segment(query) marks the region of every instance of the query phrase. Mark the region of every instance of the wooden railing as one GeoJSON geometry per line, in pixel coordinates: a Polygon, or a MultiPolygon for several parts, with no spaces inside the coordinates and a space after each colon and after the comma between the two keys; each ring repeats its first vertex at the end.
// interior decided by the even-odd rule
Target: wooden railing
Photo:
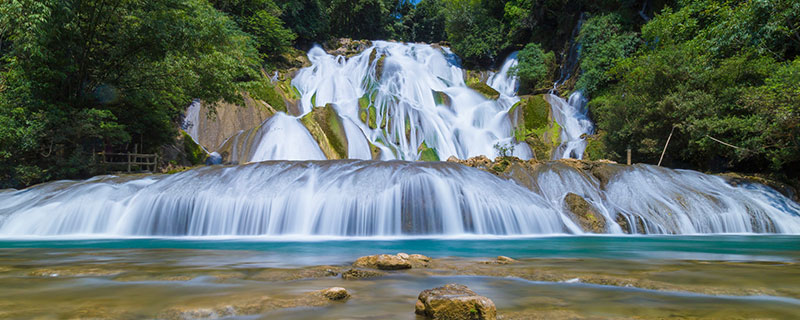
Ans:
{"type": "Polygon", "coordinates": [[[155,172],[158,166],[158,155],[156,154],[121,153],[110,153],[102,152],[97,154],[100,158],[99,163],[103,165],[118,165],[127,167],[127,172],[131,172],[132,168],[133,167],[137,166],[151,172],[155,172]]]}

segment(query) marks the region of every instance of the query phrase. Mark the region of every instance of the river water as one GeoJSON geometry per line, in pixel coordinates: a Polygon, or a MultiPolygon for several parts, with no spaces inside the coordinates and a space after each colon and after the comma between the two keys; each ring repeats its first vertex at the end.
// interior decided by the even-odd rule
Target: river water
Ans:
{"type": "Polygon", "coordinates": [[[414,302],[419,291],[448,283],[461,283],[496,302],[498,314],[507,318],[661,318],[668,317],[789,319],[800,312],[800,236],[780,236],[713,235],[709,236],[568,236],[524,238],[464,239],[346,240],[267,241],[259,238],[216,239],[154,238],[106,239],[0,239],[0,318],[115,318],[340,319],[415,319],[414,302]],[[361,255],[398,252],[419,253],[432,257],[437,264],[425,269],[391,272],[382,277],[363,280],[343,280],[338,274],[361,255]],[[346,287],[353,296],[346,302],[304,305],[301,297],[313,291],[335,286],[346,287]],[[483,264],[498,255],[512,256],[521,262],[509,265],[483,264]],[[327,271],[320,274],[320,265],[327,271]]]}

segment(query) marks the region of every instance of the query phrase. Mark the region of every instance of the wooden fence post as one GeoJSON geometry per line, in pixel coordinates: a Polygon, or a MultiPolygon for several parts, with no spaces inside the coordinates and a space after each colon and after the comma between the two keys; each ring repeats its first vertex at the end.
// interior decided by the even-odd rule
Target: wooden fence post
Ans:
{"type": "Polygon", "coordinates": [[[627,165],[631,165],[632,163],[631,150],[629,147],[627,150],[626,148],[627,154],[627,165]]]}

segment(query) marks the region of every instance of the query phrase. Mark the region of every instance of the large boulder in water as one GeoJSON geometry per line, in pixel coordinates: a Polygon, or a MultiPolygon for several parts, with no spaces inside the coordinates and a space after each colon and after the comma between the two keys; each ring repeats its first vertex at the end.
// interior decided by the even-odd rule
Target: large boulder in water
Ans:
{"type": "Polygon", "coordinates": [[[496,308],[493,301],[483,296],[478,295],[467,287],[459,284],[447,284],[445,286],[422,291],[418,297],[415,307],[415,313],[432,319],[453,320],[483,320],[496,319],[496,308]]]}
{"type": "Polygon", "coordinates": [[[301,118],[301,122],[308,130],[319,145],[327,159],[347,159],[348,155],[348,143],[342,118],[337,113],[332,104],[328,104],[323,107],[315,107],[312,111],[301,118]]]}
{"type": "Polygon", "coordinates": [[[604,216],[599,213],[596,208],[582,197],[574,193],[568,193],[564,199],[567,210],[573,213],[575,219],[574,219],[585,232],[599,233],[605,233],[606,229],[606,222],[604,216]]]}

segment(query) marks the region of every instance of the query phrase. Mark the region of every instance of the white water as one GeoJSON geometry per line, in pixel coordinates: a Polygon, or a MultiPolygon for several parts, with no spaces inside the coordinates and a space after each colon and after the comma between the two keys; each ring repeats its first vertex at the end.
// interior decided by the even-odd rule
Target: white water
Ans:
{"type": "MultiPolygon", "coordinates": [[[[513,144],[513,130],[506,112],[520,99],[516,95],[516,79],[507,76],[508,67],[516,62],[515,55],[511,56],[490,84],[502,94],[497,100],[488,99],[466,86],[462,69],[449,49],[422,44],[410,44],[375,41],[373,46],[351,58],[329,55],[316,46],[307,53],[312,65],[299,71],[291,82],[301,94],[300,105],[302,116],[313,109],[331,103],[344,122],[348,143],[348,159],[371,159],[368,142],[380,148],[382,160],[400,159],[417,160],[420,156],[420,147],[423,142],[443,160],[453,156],[461,159],[479,155],[498,156],[494,146],[498,143],[505,145],[513,144]],[[361,120],[359,98],[364,98],[375,111],[375,129],[361,120]],[[436,94],[446,97],[441,104],[437,104],[436,94]]],[[[307,150],[319,149],[311,145],[314,140],[264,141],[272,136],[264,136],[251,142],[255,146],[291,142],[292,147],[307,150]]],[[[258,153],[240,162],[285,159],[270,153],[258,153]]],[[[532,157],[527,144],[517,142],[514,155],[524,159],[532,157]]],[[[297,159],[318,159],[317,154],[313,152],[297,159]]]]}
{"type": "Polygon", "coordinates": [[[581,232],[565,210],[564,197],[569,192],[578,194],[594,205],[607,221],[607,233],[620,233],[623,229],[614,221],[627,220],[634,232],[687,234],[704,233],[800,233],[800,206],[772,190],[760,185],[731,186],[721,178],[690,171],[672,170],[650,166],[619,166],[603,189],[595,176],[561,163],[546,164],[524,179],[531,171],[517,172],[519,184],[479,170],[445,162],[435,163],[343,160],[302,162],[265,162],[246,165],[205,167],[171,175],[103,177],[78,182],[64,181],[48,183],[24,190],[0,192],[0,236],[151,236],[384,236],[532,235],[581,232]]]}
{"type": "Polygon", "coordinates": [[[561,142],[558,148],[553,153],[553,160],[567,158],[582,159],[587,144],[585,136],[593,134],[594,128],[592,121],[587,116],[586,104],[588,101],[583,96],[581,91],[575,91],[569,97],[567,101],[555,94],[550,94],[546,95],[546,100],[550,103],[553,114],[556,121],[561,127],[560,136],[561,142]]]}

